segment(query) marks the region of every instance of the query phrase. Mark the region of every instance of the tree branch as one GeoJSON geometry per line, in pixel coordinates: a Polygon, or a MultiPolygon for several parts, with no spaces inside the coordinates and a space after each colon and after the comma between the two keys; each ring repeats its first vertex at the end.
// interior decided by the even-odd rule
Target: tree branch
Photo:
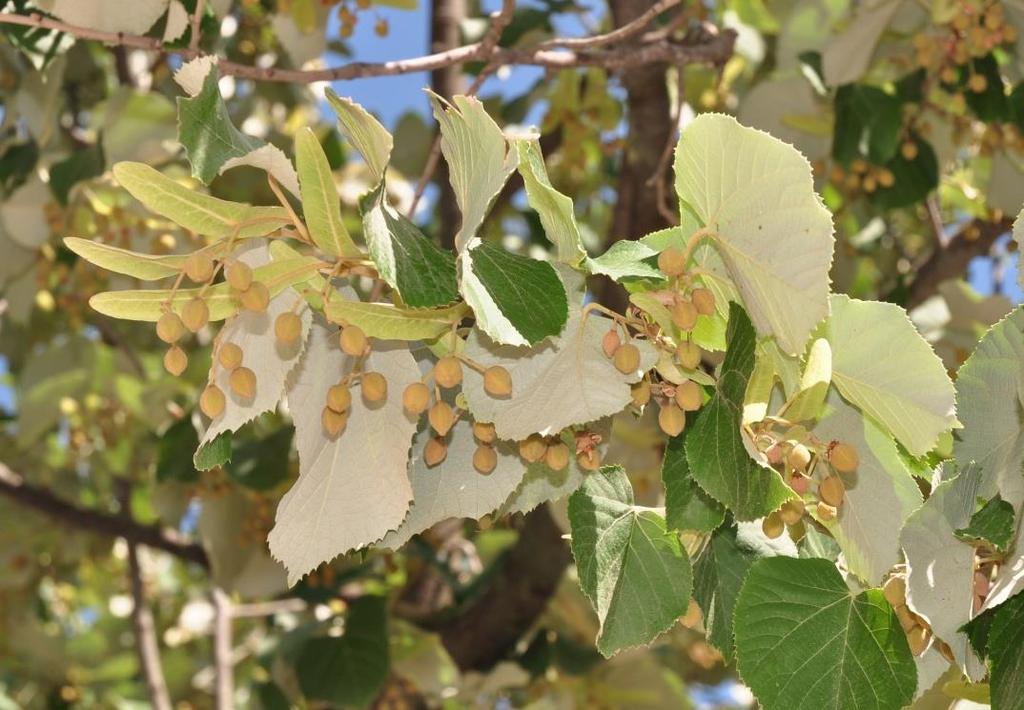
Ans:
{"type": "Polygon", "coordinates": [[[197,0],[195,10],[191,19],[191,33],[189,49],[195,52],[198,48],[200,37],[200,30],[201,22],[205,9],[205,0],[197,0]]]}
{"type": "MultiPolygon", "coordinates": [[[[256,67],[223,60],[218,63],[220,74],[253,80],[296,83],[337,81],[435,71],[449,66],[481,61],[498,66],[528,65],[556,69],[579,67],[601,67],[611,71],[623,71],[654,63],[679,64],[720,64],[731,56],[736,35],[733,30],[713,30],[706,29],[679,42],[656,34],[637,42],[610,48],[592,48],[595,41],[600,47],[604,41],[603,36],[594,37],[580,49],[560,48],[571,40],[552,40],[541,45],[524,48],[490,47],[483,41],[415,58],[377,63],[353,62],[332,68],[304,70],[256,67]]],[[[67,24],[39,14],[23,15],[0,12],[0,24],[12,24],[62,31],[78,38],[178,55],[190,60],[203,53],[193,48],[165,48],[159,38],[108,32],[67,24]]]]}
{"type": "Polygon", "coordinates": [[[0,462],[0,493],[21,504],[65,524],[101,535],[124,538],[131,544],[140,544],[167,552],[181,559],[208,568],[209,562],[204,549],[199,545],[183,541],[174,531],[156,526],[144,525],[123,517],[83,508],[59,498],[49,490],[26,483],[23,478],[0,462]]]}
{"type": "Polygon", "coordinates": [[[216,586],[212,592],[214,611],[213,647],[215,678],[215,706],[217,710],[229,710],[234,707],[234,660],[232,650],[232,604],[226,593],[216,586]]]}

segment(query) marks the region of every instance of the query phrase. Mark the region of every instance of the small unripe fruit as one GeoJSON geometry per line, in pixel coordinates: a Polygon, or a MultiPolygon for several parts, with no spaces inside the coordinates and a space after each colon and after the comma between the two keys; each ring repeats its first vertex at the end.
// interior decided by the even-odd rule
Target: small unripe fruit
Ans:
{"type": "Polygon", "coordinates": [[[659,254],[657,261],[659,270],[669,277],[674,277],[684,273],[686,266],[686,256],[683,251],[674,247],[668,247],[659,254]]]}
{"type": "Polygon", "coordinates": [[[172,345],[165,354],[163,362],[165,369],[174,376],[178,376],[186,369],[188,362],[187,354],[177,345],[172,345]]]}
{"type": "Polygon", "coordinates": [[[911,141],[906,141],[901,146],[901,154],[905,160],[912,161],[918,156],[918,148],[915,142],[911,141]]]}
{"type": "Polygon", "coordinates": [[[283,312],[275,320],[275,336],[277,340],[283,343],[290,344],[295,342],[299,339],[302,329],[302,322],[300,316],[292,312],[283,312]]]}
{"type": "Polygon", "coordinates": [[[673,403],[669,402],[661,406],[658,418],[659,426],[665,434],[671,437],[677,436],[685,430],[686,420],[684,412],[677,406],[673,403]]]}
{"type": "Polygon", "coordinates": [[[820,501],[817,505],[817,514],[819,519],[826,522],[834,519],[837,514],[837,509],[834,507],[820,501]]]}
{"type": "Polygon", "coordinates": [[[785,525],[780,515],[776,512],[772,512],[762,520],[762,530],[766,537],[771,539],[775,539],[781,536],[785,529],[785,525]]]}
{"type": "Polygon", "coordinates": [[[344,412],[348,410],[351,404],[351,393],[349,387],[343,384],[335,384],[327,390],[326,403],[327,407],[338,413],[344,412]]]}
{"type": "Polygon", "coordinates": [[[429,468],[437,465],[444,461],[447,455],[447,444],[442,438],[432,437],[425,444],[423,458],[425,463],[429,468]]]}
{"type": "Polygon", "coordinates": [[[635,406],[640,407],[646,406],[649,402],[651,398],[651,384],[646,380],[642,380],[632,385],[631,388],[632,401],[635,406]]]}
{"type": "Polygon", "coordinates": [[[672,320],[675,325],[682,330],[687,331],[691,330],[696,324],[698,314],[696,308],[692,302],[683,300],[676,303],[673,307],[671,313],[672,320]]]}
{"type": "Polygon", "coordinates": [[[808,477],[798,474],[794,474],[790,481],[790,486],[793,491],[802,496],[809,490],[810,479],[808,477]]]}
{"type": "Polygon", "coordinates": [[[931,638],[931,632],[923,626],[915,626],[907,632],[907,639],[909,648],[914,656],[919,656],[926,650],[931,638]]]}
{"type": "Polygon", "coordinates": [[[798,443],[793,446],[788,453],[786,459],[788,465],[793,469],[797,471],[805,471],[811,459],[811,454],[807,447],[798,443]]]}
{"type": "Polygon", "coordinates": [[[341,348],[344,353],[353,357],[359,357],[364,353],[368,344],[367,338],[362,329],[357,326],[350,325],[342,328],[339,339],[341,348]]]}
{"type": "Polygon", "coordinates": [[[249,288],[241,293],[240,298],[242,306],[249,311],[257,312],[261,312],[265,311],[269,304],[270,296],[268,287],[263,282],[255,281],[250,284],[249,288]]]}
{"type": "Polygon", "coordinates": [[[592,449],[577,454],[577,462],[581,469],[589,471],[595,471],[600,467],[601,463],[600,456],[596,449],[592,449]]]}
{"type": "Polygon", "coordinates": [[[785,457],[783,448],[778,442],[768,447],[765,453],[769,463],[774,466],[782,463],[785,457]]]}
{"type": "Polygon", "coordinates": [[[183,269],[187,277],[192,281],[198,283],[204,282],[212,277],[214,269],[214,264],[209,255],[199,252],[191,254],[187,257],[183,265],[183,269]]]}
{"type": "Polygon", "coordinates": [[[243,292],[249,289],[253,281],[253,271],[249,265],[240,261],[234,261],[226,267],[225,274],[225,278],[231,288],[235,289],[236,291],[243,292]]]}
{"type": "Polygon", "coordinates": [[[199,402],[201,411],[209,418],[214,419],[222,413],[225,407],[226,399],[222,390],[217,386],[213,384],[209,384],[202,392],[199,402]]]}
{"type": "Polygon", "coordinates": [[[229,377],[229,383],[232,391],[241,398],[247,399],[252,398],[255,394],[257,381],[255,373],[251,369],[244,367],[239,367],[232,371],[229,377]]]}
{"type": "Polygon", "coordinates": [[[475,439],[482,443],[489,444],[493,443],[496,439],[496,434],[494,425],[491,423],[473,422],[472,428],[475,439]]]}
{"type": "Polygon", "coordinates": [[[234,343],[226,342],[219,347],[218,356],[218,360],[222,366],[229,370],[233,370],[241,365],[243,354],[241,347],[234,343]]]}
{"type": "Polygon", "coordinates": [[[519,443],[519,452],[521,457],[529,463],[533,463],[538,461],[544,457],[549,447],[542,437],[534,433],[519,443]]]}
{"type": "Polygon", "coordinates": [[[612,358],[620,346],[621,344],[621,339],[617,329],[613,328],[606,332],[602,339],[602,349],[606,357],[612,358]]]}
{"type": "Polygon", "coordinates": [[[414,382],[406,387],[403,393],[403,407],[406,412],[418,416],[428,408],[431,395],[430,390],[423,382],[414,382]]]}
{"type": "Polygon", "coordinates": [[[884,188],[891,188],[895,183],[895,177],[891,170],[884,168],[878,172],[878,184],[884,188]]]}
{"type": "Polygon", "coordinates": [[[634,345],[628,343],[619,347],[615,352],[613,359],[614,365],[618,371],[624,374],[633,374],[638,370],[640,363],[640,353],[638,348],[634,345]]]}
{"type": "Polygon", "coordinates": [[[185,303],[182,309],[181,315],[181,319],[186,328],[191,331],[195,332],[203,328],[209,321],[209,311],[205,300],[199,297],[194,297],[185,303]]]}
{"type": "Polygon", "coordinates": [[[680,364],[683,368],[692,370],[697,368],[701,361],[702,353],[700,347],[691,341],[684,341],[679,344],[676,354],[680,364]]]}
{"type": "Polygon", "coordinates": [[[819,486],[818,491],[819,498],[827,504],[837,508],[842,505],[845,491],[845,488],[841,480],[836,476],[828,476],[823,480],[819,486]]]}
{"type": "Polygon", "coordinates": [[[338,435],[344,428],[347,424],[348,414],[344,412],[338,412],[329,407],[323,407],[321,419],[323,428],[329,436],[333,437],[338,435]]]}
{"type": "Polygon", "coordinates": [[[455,416],[451,407],[446,402],[440,401],[434,404],[430,409],[428,415],[428,421],[437,434],[442,437],[448,434],[455,422],[455,416]]]}
{"type": "Polygon", "coordinates": [[[555,471],[561,471],[565,469],[569,461],[569,449],[563,442],[559,441],[547,447],[543,457],[545,465],[549,468],[555,471]]]}
{"type": "Polygon", "coordinates": [[[973,74],[968,81],[968,85],[971,91],[975,93],[984,93],[988,87],[988,82],[985,76],[981,74],[973,74]]]}
{"type": "Polygon", "coordinates": [[[161,315],[156,326],[156,331],[159,339],[168,344],[172,344],[178,341],[184,334],[186,329],[180,317],[175,313],[170,311],[161,315]]]}
{"type": "Polygon", "coordinates": [[[831,449],[829,453],[829,461],[836,470],[843,473],[849,473],[855,471],[859,464],[859,456],[855,448],[847,444],[841,443],[837,443],[831,449]]]}
{"type": "Polygon", "coordinates": [[[715,310],[715,298],[713,294],[709,289],[703,288],[695,288],[691,294],[691,300],[697,311],[701,315],[710,316],[714,314],[715,310]]]}
{"type": "Polygon", "coordinates": [[[495,468],[497,464],[497,456],[495,451],[492,447],[485,445],[479,445],[475,451],[472,460],[474,468],[480,473],[486,475],[491,473],[495,468]]]}
{"type": "Polygon", "coordinates": [[[361,389],[363,398],[369,402],[377,402],[386,398],[387,394],[387,382],[384,376],[377,372],[365,372],[361,378],[361,389]]]}
{"type": "Polygon", "coordinates": [[[498,366],[491,366],[486,369],[484,373],[484,389],[491,397],[506,397],[510,395],[512,391],[512,382],[510,374],[504,367],[498,366]]]}
{"type": "Polygon", "coordinates": [[[906,604],[906,586],[904,578],[899,576],[893,576],[888,579],[883,586],[883,594],[887,600],[894,609],[906,604]]]}
{"type": "Polygon", "coordinates": [[[455,387],[461,383],[463,378],[463,374],[461,365],[457,358],[451,355],[440,358],[434,366],[434,378],[438,385],[444,388],[449,389],[455,387]]]}
{"type": "Polygon", "coordinates": [[[795,500],[790,500],[785,502],[779,512],[782,521],[787,525],[794,525],[802,519],[805,509],[803,501],[795,500]]]}
{"type": "Polygon", "coordinates": [[[679,407],[684,411],[695,411],[699,409],[702,403],[702,392],[700,386],[695,382],[691,380],[687,380],[676,387],[675,394],[675,400],[679,407]]]}

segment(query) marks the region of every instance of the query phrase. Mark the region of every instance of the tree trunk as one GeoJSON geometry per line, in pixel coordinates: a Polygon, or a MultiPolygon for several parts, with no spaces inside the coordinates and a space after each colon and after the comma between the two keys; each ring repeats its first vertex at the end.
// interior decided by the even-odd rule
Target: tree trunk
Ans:
{"type": "MultiPolygon", "coordinates": [[[[454,48],[461,44],[460,25],[466,14],[466,0],[433,0],[430,32],[431,52],[439,52],[454,48]]],[[[434,174],[434,181],[439,191],[437,207],[440,241],[445,248],[452,248],[461,217],[455,197],[449,181],[447,164],[441,159],[434,174]]],[[[431,87],[434,92],[448,99],[466,89],[461,66],[455,65],[436,70],[431,73],[431,87]]]]}

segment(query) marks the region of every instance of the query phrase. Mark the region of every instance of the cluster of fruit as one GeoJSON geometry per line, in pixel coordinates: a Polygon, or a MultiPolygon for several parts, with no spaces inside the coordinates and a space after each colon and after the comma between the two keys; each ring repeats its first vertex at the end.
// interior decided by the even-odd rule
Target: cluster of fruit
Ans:
{"type": "Polygon", "coordinates": [[[769,463],[780,471],[788,484],[801,499],[788,501],[778,510],[765,517],[762,523],[763,532],[770,538],[777,538],[788,529],[792,538],[799,539],[803,534],[803,517],[806,511],[806,501],[812,482],[817,478],[815,513],[818,520],[825,522],[835,519],[843,503],[846,489],[842,476],[854,473],[859,465],[859,457],[855,448],[847,444],[834,441],[824,443],[817,440],[801,425],[791,426],[778,440],[771,434],[760,434],[755,440],[759,449],[763,450],[769,463]]]}
{"type": "MultiPolygon", "coordinates": [[[[931,71],[938,71],[943,83],[952,84],[958,80],[957,68],[971,64],[972,60],[986,56],[999,46],[1017,41],[1018,32],[1014,26],[1006,22],[1003,5],[997,0],[985,2],[962,2],[954,4],[955,10],[948,22],[940,26],[940,32],[917,34],[913,39],[917,65],[931,71]]],[[[984,75],[972,72],[968,79],[968,88],[975,93],[985,92],[988,81],[984,75]]]]}
{"type": "MultiPolygon", "coordinates": [[[[353,9],[348,2],[340,2],[337,13],[340,24],[339,34],[343,38],[348,38],[352,36],[357,25],[361,13],[370,9],[372,5],[371,0],[355,0],[353,9]]],[[[378,37],[386,37],[389,33],[389,24],[386,18],[378,16],[374,25],[374,30],[378,37]]],[[[338,0],[321,0],[326,5],[334,5],[338,0]]]]}
{"type": "Polygon", "coordinates": [[[601,440],[601,436],[588,430],[575,431],[575,451],[571,452],[561,435],[545,436],[534,433],[518,444],[519,456],[528,464],[543,462],[545,466],[555,471],[563,471],[569,463],[570,455],[574,454],[581,469],[588,471],[597,470],[601,464],[601,457],[597,447],[601,440]]]}
{"type": "Polygon", "coordinates": [[[371,351],[370,341],[365,334],[358,326],[348,325],[341,328],[339,335],[340,348],[347,355],[356,359],[356,366],[336,384],[328,388],[321,416],[321,420],[324,431],[331,437],[337,437],[347,424],[352,399],[350,389],[351,384],[359,384],[362,399],[369,404],[382,402],[387,396],[388,386],[387,379],[379,372],[362,370],[360,366],[371,351]]]}
{"type": "MultiPolygon", "coordinates": [[[[830,174],[831,183],[841,186],[849,193],[853,194],[859,192],[870,194],[874,193],[880,188],[892,188],[895,183],[895,177],[891,170],[882,166],[872,165],[862,158],[857,158],[850,164],[849,169],[845,169],[837,163],[833,164],[830,174]]],[[[908,160],[912,160],[916,157],[918,150],[916,143],[907,140],[901,147],[902,154],[908,160]]]]}
{"type": "MultiPolygon", "coordinates": [[[[894,610],[906,636],[910,650],[916,656],[922,655],[927,649],[933,637],[931,627],[925,619],[915,613],[908,607],[906,597],[906,582],[902,571],[890,576],[883,586],[883,594],[894,610]]],[[[949,662],[955,662],[951,648],[944,642],[935,637],[935,647],[949,662]]]]}

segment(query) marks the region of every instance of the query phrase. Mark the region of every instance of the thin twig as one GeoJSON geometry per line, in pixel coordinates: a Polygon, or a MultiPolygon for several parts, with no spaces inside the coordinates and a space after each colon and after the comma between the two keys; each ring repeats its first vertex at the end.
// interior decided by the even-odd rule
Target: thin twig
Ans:
{"type": "Polygon", "coordinates": [[[197,52],[200,36],[200,27],[205,8],[205,0],[197,0],[195,11],[191,20],[191,35],[189,49],[194,52],[197,52]]]}
{"type": "Polygon", "coordinates": [[[284,599],[233,605],[230,612],[232,618],[245,618],[271,616],[280,613],[299,613],[309,608],[308,603],[300,598],[287,598],[284,599]]]}
{"type": "Polygon", "coordinates": [[[682,2],[682,0],[661,0],[634,20],[610,32],[589,37],[573,38],[558,38],[546,41],[538,45],[539,48],[549,49],[558,47],[569,49],[590,49],[623,41],[640,33],[659,15],[682,2]]]}
{"type": "MultiPolygon", "coordinates": [[[[454,65],[483,61],[499,66],[527,65],[556,69],[579,67],[602,67],[608,70],[623,71],[640,66],[658,63],[681,64],[720,64],[731,55],[736,34],[731,29],[714,34],[703,34],[691,41],[674,41],[669,38],[605,49],[588,48],[577,50],[536,46],[521,48],[504,48],[497,45],[487,53],[482,42],[409,59],[377,63],[353,62],[332,68],[299,70],[252,66],[224,60],[218,62],[219,73],[252,80],[295,83],[309,83],[323,81],[342,81],[362,78],[392,76],[431,71],[454,65]]],[[[165,48],[159,38],[108,32],[68,24],[35,13],[28,15],[0,12],[0,24],[12,24],[62,31],[81,39],[156,51],[189,59],[200,55],[201,51],[188,48],[165,48]]],[[[562,40],[550,40],[558,45],[564,44],[562,40]]]]}
{"type": "Polygon", "coordinates": [[[215,680],[215,706],[217,710],[231,710],[234,706],[233,697],[234,693],[232,643],[232,604],[226,593],[220,587],[215,587],[212,592],[212,596],[214,608],[214,634],[213,645],[215,680]]]}

